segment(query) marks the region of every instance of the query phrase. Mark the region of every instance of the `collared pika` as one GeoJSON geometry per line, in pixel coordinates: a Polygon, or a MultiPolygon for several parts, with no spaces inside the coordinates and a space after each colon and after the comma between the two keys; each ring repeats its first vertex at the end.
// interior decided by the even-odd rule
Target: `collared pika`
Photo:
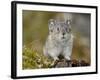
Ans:
{"type": "Polygon", "coordinates": [[[45,44],[43,48],[43,52],[45,56],[53,58],[55,61],[60,59],[57,57],[60,55],[62,55],[66,60],[70,60],[71,58],[73,43],[73,36],[71,32],[71,27],[70,20],[63,21],[52,19],[51,18],[48,22],[49,30],[49,34],[46,40],[45,44]]]}

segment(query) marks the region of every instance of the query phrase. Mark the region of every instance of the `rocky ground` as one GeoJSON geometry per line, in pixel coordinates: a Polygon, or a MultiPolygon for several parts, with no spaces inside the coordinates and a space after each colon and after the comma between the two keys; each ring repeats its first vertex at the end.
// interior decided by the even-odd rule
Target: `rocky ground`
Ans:
{"type": "Polygon", "coordinates": [[[58,67],[56,68],[61,67],[78,67],[87,66],[91,65],[83,60],[73,60],[67,61],[63,59],[63,60],[56,61],[54,66],[52,67],[58,67]]]}

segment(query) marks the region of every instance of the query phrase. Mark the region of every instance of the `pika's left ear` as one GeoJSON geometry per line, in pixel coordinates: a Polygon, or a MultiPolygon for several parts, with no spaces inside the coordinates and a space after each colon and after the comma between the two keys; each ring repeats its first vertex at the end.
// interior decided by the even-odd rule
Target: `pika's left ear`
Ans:
{"type": "Polygon", "coordinates": [[[70,20],[66,20],[66,24],[68,25],[68,32],[71,32],[71,27],[72,21],[70,20]]]}
{"type": "Polygon", "coordinates": [[[66,24],[69,25],[71,25],[72,21],[70,20],[66,20],[66,24]]]}

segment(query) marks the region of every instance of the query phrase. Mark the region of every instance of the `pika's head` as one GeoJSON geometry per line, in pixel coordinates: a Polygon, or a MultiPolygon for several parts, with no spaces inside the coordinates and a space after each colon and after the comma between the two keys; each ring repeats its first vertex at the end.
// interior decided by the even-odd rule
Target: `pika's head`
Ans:
{"type": "Polygon", "coordinates": [[[62,21],[58,20],[50,19],[48,23],[49,27],[49,35],[53,36],[53,38],[60,40],[64,40],[68,39],[69,35],[70,37],[71,31],[71,20],[62,21]]]}

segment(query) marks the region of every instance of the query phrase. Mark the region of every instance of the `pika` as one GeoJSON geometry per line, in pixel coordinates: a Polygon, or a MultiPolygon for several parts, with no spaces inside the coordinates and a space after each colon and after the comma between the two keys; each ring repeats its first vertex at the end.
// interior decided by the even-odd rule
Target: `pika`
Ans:
{"type": "Polygon", "coordinates": [[[69,20],[63,21],[52,19],[51,18],[48,22],[49,33],[47,38],[45,42],[45,44],[43,48],[43,52],[45,56],[50,57],[54,60],[54,61],[59,60],[58,56],[61,55],[67,60],[71,60],[72,49],[73,45],[73,37],[71,29],[71,21],[69,20]]]}

